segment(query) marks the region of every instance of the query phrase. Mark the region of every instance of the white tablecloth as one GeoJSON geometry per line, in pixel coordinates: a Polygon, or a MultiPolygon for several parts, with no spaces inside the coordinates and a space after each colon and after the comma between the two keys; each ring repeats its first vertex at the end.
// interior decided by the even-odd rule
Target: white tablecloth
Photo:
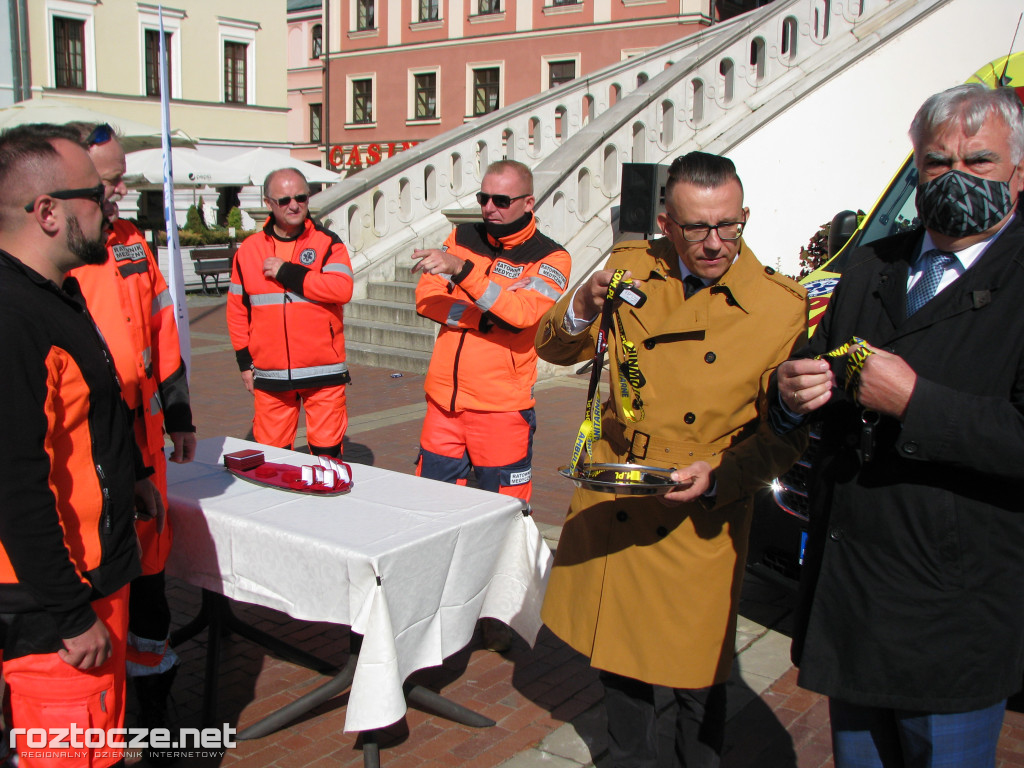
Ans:
{"type": "Polygon", "coordinates": [[[263,450],[267,461],[300,465],[313,463],[310,456],[230,438],[200,440],[194,463],[168,466],[168,486],[175,540],[167,572],[192,584],[241,601],[277,609],[297,619],[345,624],[364,636],[347,707],[345,731],[360,731],[383,727],[400,719],[407,712],[401,684],[413,671],[437,665],[469,643],[479,616],[498,617],[533,645],[541,625],[540,608],[552,558],[532,519],[521,514],[519,500],[363,465],[352,464],[354,487],[348,494],[333,497],[311,496],[263,487],[232,476],[223,466],[222,454],[248,448],[263,450]]]}

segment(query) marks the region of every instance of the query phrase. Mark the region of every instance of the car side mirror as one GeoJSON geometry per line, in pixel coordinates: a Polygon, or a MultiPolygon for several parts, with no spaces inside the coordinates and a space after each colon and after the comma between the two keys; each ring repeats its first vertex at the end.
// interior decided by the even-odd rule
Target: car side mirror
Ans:
{"type": "Polygon", "coordinates": [[[858,227],[858,217],[856,212],[849,210],[844,210],[835,215],[831,222],[828,238],[827,247],[828,258],[833,258],[849,240],[858,227]]]}

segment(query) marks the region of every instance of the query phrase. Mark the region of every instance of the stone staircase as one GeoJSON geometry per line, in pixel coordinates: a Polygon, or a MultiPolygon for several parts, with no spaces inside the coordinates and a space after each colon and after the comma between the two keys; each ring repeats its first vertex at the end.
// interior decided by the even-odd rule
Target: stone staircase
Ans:
{"type": "Polygon", "coordinates": [[[404,275],[388,282],[372,281],[367,283],[366,298],[353,300],[345,306],[345,332],[347,361],[354,363],[392,369],[399,372],[426,373],[436,334],[437,324],[416,314],[415,306],[415,279],[404,275]]]}

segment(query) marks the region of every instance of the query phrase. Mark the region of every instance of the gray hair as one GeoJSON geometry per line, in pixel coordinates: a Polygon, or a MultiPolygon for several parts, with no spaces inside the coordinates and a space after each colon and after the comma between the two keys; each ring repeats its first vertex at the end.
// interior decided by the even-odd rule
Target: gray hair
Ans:
{"type": "Polygon", "coordinates": [[[1017,165],[1024,156],[1024,108],[1014,88],[1000,88],[992,89],[980,83],[969,83],[950,88],[928,98],[920,108],[914,118],[909,131],[915,154],[919,154],[922,146],[942,128],[953,121],[958,121],[967,136],[974,136],[981,128],[988,115],[994,112],[1006,123],[1010,131],[1011,162],[1017,165]]]}

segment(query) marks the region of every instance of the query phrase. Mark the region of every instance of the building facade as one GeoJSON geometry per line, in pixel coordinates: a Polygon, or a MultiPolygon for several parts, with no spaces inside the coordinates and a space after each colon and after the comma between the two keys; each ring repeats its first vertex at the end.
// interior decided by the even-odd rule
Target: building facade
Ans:
{"type": "MultiPolygon", "coordinates": [[[[287,141],[286,67],[284,63],[286,10],[281,0],[248,0],[244,3],[202,0],[175,0],[172,6],[163,5],[163,24],[168,50],[172,124],[210,148],[284,145],[287,141]]],[[[160,122],[159,21],[157,4],[145,2],[99,2],[95,0],[9,0],[26,9],[27,17],[25,39],[21,39],[18,28],[12,29],[12,50],[28,51],[27,87],[33,99],[55,97],[102,113],[159,126],[160,122]]]]}
{"type": "Polygon", "coordinates": [[[550,88],[700,30],[720,19],[753,8],[758,2],[699,0],[325,0],[325,76],[329,86],[321,105],[321,143],[329,167],[350,171],[376,162],[401,149],[550,88]]]}
{"type": "Polygon", "coordinates": [[[322,0],[287,0],[287,36],[288,70],[287,74],[288,138],[292,146],[291,152],[294,158],[322,166],[325,153],[322,148],[324,141],[323,106],[325,48],[323,8],[322,0]]]}

